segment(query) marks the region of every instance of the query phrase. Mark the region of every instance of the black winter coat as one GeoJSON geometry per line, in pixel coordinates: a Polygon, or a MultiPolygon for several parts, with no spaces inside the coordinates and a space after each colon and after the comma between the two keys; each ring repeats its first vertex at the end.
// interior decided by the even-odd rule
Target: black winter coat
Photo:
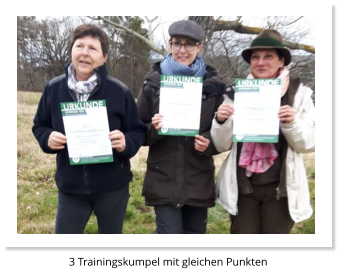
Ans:
{"type": "Polygon", "coordinates": [[[218,153],[213,144],[210,133],[211,124],[217,110],[223,99],[222,95],[225,91],[225,85],[214,68],[206,65],[206,73],[203,79],[202,104],[199,134],[209,139],[210,143],[206,151],[203,153],[196,151],[194,147],[194,137],[172,136],[159,136],[151,123],[151,119],[155,114],[159,112],[160,76],[161,74],[160,63],[155,63],[145,78],[145,82],[143,88],[140,93],[137,103],[138,110],[143,122],[148,126],[148,133],[145,145],[149,145],[149,153],[147,163],[147,170],[144,181],[142,194],[145,198],[146,205],[151,205],[170,204],[179,207],[186,205],[202,207],[211,207],[215,205],[214,162],[212,156],[218,153]]]}
{"type": "Polygon", "coordinates": [[[48,146],[48,139],[52,131],[56,131],[65,135],[64,127],[60,105],[61,102],[74,102],[76,101],[67,85],[67,65],[65,69],[66,74],[59,76],[48,82],[39,103],[37,112],[34,118],[34,125],[32,130],[42,149],[45,153],[57,153],[57,168],[55,177],[57,186],[60,192],[76,195],[98,194],[127,186],[132,179],[132,173],[130,170],[130,163],[129,159],[135,155],[145,140],[147,128],[142,122],[139,117],[134,99],[129,89],[124,84],[108,75],[106,65],[104,64],[95,70],[99,77],[99,88],[92,93],[88,100],[106,100],[107,111],[110,131],[119,130],[124,133],[126,141],[126,149],[120,153],[113,149],[114,162],[110,163],[93,164],[85,165],[70,165],[67,146],[62,150],[51,150],[48,146]]]}

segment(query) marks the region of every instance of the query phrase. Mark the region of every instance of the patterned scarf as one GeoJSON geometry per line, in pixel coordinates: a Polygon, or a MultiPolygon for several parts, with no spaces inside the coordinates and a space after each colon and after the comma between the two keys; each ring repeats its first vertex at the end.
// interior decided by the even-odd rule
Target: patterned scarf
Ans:
{"type": "Polygon", "coordinates": [[[98,78],[96,72],[86,81],[78,81],[75,79],[76,75],[76,71],[74,68],[72,63],[71,63],[68,68],[68,87],[76,93],[77,101],[80,102],[87,101],[87,100],[91,93],[96,87],[98,84],[98,78]]]}
{"type": "MultiPolygon", "coordinates": [[[[263,173],[269,169],[273,165],[274,161],[278,156],[278,152],[277,152],[273,143],[255,143],[245,142],[243,144],[239,160],[239,166],[245,168],[247,177],[251,177],[253,173],[260,174],[258,173],[263,173]]],[[[289,75],[289,71],[287,67],[283,67],[279,72],[278,78],[282,79],[281,80],[281,97],[284,96],[289,86],[290,79],[289,75]]],[[[252,79],[254,78],[252,74],[249,74],[247,79],[252,79]]]]}
{"type": "Polygon", "coordinates": [[[170,52],[161,62],[161,68],[162,74],[167,75],[174,75],[195,76],[204,76],[206,72],[206,69],[205,64],[201,56],[196,56],[196,58],[194,62],[193,62],[191,66],[188,66],[180,63],[174,60],[171,53],[170,52]]]}

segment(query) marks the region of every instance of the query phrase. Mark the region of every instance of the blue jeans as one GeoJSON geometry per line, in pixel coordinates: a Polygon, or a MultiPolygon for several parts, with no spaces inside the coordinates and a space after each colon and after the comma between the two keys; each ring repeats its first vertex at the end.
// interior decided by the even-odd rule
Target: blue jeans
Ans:
{"type": "Polygon", "coordinates": [[[162,205],[154,206],[156,217],[156,222],[157,226],[156,233],[159,234],[203,234],[206,232],[207,220],[207,211],[208,211],[206,207],[195,207],[187,205],[179,208],[166,204],[162,205]]]}
{"type": "Polygon", "coordinates": [[[98,232],[101,234],[120,234],[122,233],[124,218],[129,198],[129,184],[126,187],[96,195],[88,195],[76,196],[58,192],[58,202],[55,231],[56,234],[82,234],[93,210],[97,218],[98,228],[98,232]]]}

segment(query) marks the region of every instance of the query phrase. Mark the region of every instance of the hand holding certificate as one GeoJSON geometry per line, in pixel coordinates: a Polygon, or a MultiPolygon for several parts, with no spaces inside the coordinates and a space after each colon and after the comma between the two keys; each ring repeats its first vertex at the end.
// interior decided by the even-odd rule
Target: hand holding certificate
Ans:
{"type": "Polygon", "coordinates": [[[281,91],[281,81],[278,79],[237,79],[236,84],[234,106],[235,110],[233,128],[233,142],[252,142],[273,143],[278,142],[279,124],[278,112],[280,107],[281,91]]]}
{"type": "Polygon", "coordinates": [[[202,77],[180,76],[175,76],[161,75],[160,102],[159,114],[163,116],[162,121],[162,127],[157,134],[162,135],[185,136],[194,136],[199,134],[202,93],[202,85],[203,79],[202,77]]]}
{"type": "Polygon", "coordinates": [[[111,162],[113,162],[112,148],[110,139],[109,138],[109,129],[107,113],[105,100],[99,100],[97,101],[81,102],[61,103],[64,126],[66,134],[70,163],[72,165],[111,162]]]}

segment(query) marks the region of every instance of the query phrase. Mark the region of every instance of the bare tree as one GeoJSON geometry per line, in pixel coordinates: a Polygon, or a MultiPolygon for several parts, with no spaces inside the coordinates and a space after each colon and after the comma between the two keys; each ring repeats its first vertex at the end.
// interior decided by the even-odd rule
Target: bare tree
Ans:
{"type": "Polygon", "coordinates": [[[48,80],[60,74],[64,73],[64,67],[66,63],[70,62],[69,40],[75,23],[71,19],[65,18],[59,20],[47,19],[41,22],[36,21],[34,17],[18,17],[17,21],[18,25],[17,29],[18,35],[17,39],[18,47],[18,74],[20,74],[21,79],[21,83],[18,84],[18,89],[23,89],[33,91],[40,91],[48,80]]]}
{"type": "MultiPolygon", "coordinates": [[[[164,36],[164,44],[157,43],[154,34],[155,29],[161,26],[163,22],[161,17],[94,16],[78,17],[78,21],[73,17],[66,17],[58,19],[48,18],[41,22],[32,17],[18,17],[17,23],[18,27],[18,50],[17,55],[18,89],[33,90],[41,90],[46,81],[64,72],[64,65],[71,60],[71,52],[69,46],[69,40],[75,27],[82,23],[92,23],[100,25],[107,33],[109,37],[109,53],[107,64],[109,74],[121,80],[128,85],[136,96],[143,82],[143,77],[148,71],[150,64],[168,53],[166,48],[168,41],[164,36]]],[[[292,63],[289,67],[294,75],[300,75],[304,83],[314,84],[314,61],[315,47],[304,44],[310,34],[309,27],[302,27],[302,17],[278,17],[274,16],[262,17],[256,21],[254,16],[250,19],[246,17],[198,16],[190,16],[183,18],[194,20],[204,28],[205,36],[201,53],[206,63],[212,65],[217,69],[227,85],[232,85],[236,78],[244,77],[249,71],[249,66],[241,57],[241,51],[250,45],[252,39],[264,29],[275,29],[281,32],[286,46],[292,51],[293,59],[292,63]]]]}
{"type": "MultiPolygon", "coordinates": [[[[249,71],[249,65],[244,62],[240,56],[242,50],[249,46],[253,38],[258,34],[265,29],[275,29],[282,33],[284,41],[284,45],[291,50],[293,55],[299,54],[303,52],[307,55],[315,55],[315,48],[302,42],[310,33],[309,28],[304,27],[299,23],[303,17],[281,17],[275,16],[263,17],[257,25],[252,25],[253,21],[241,16],[225,19],[221,16],[216,17],[210,16],[189,16],[187,19],[193,20],[203,27],[205,34],[205,38],[201,53],[206,63],[213,65],[217,68],[227,84],[232,84],[235,78],[242,77],[249,71]]],[[[149,34],[144,36],[137,33],[119,21],[114,22],[101,16],[90,17],[95,20],[105,21],[109,25],[135,36],[147,44],[154,53],[164,56],[168,53],[163,47],[157,46],[154,42],[151,30],[152,28],[151,24],[156,18],[150,19],[146,18],[149,30],[149,34]]],[[[301,70],[305,67],[301,66],[294,69],[292,74],[297,74],[300,72],[294,72],[301,70]]]]}
{"type": "Polygon", "coordinates": [[[102,16],[98,16],[96,17],[88,17],[94,20],[100,20],[108,24],[109,24],[118,29],[120,29],[140,39],[147,44],[150,48],[156,52],[161,53],[159,54],[166,55],[167,53],[168,52],[159,48],[154,45],[149,38],[150,35],[144,36],[133,30],[121,23],[123,22],[121,21],[118,23],[114,21],[108,19],[102,16]]]}
{"type": "Polygon", "coordinates": [[[36,27],[36,22],[35,17],[18,16],[17,19],[17,73],[18,81],[17,86],[18,90],[24,89],[30,91],[34,90],[35,72],[35,64],[32,59],[31,41],[36,38],[36,33],[34,30],[36,27]]]}
{"type": "MultiPolygon", "coordinates": [[[[270,17],[266,20],[266,24],[262,27],[254,27],[243,24],[242,17],[237,17],[237,19],[228,21],[219,19],[222,17],[215,18],[212,16],[190,16],[189,19],[193,20],[200,24],[204,29],[206,36],[205,43],[209,43],[212,36],[214,32],[229,31],[234,31],[235,33],[244,34],[254,35],[260,33],[262,30],[271,28],[275,29],[279,27],[279,26],[284,27],[291,25],[300,20],[301,17],[297,18],[292,18],[290,22],[283,22],[285,17],[270,17]],[[275,22],[271,22],[270,18],[275,18],[275,22]]],[[[168,52],[155,46],[155,45],[151,40],[150,35],[147,37],[142,36],[131,29],[119,23],[109,20],[102,16],[95,17],[89,17],[95,20],[101,20],[115,27],[133,35],[139,38],[147,44],[152,50],[161,54],[165,56],[168,52]]],[[[284,35],[284,44],[289,48],[295,50],[299,49],[304,50],[310,53],[315,53],[315,48],[312,46],[296,42],[297,40],[288,39],[288,35],[284,35]]]]}
{"type": "Polygon", "coordinates": [[[73,29],[76,26],[73,20],[68,18],[64,18],[60,20],[44,20],[39,26],[37,30],[38,38],[33,42],[34,50],[34,56],[47,71],[47,74],[50,78],[58,75],[64,73],[64,65],[70,61],[70,51],[69,44],[73,29]]]}

